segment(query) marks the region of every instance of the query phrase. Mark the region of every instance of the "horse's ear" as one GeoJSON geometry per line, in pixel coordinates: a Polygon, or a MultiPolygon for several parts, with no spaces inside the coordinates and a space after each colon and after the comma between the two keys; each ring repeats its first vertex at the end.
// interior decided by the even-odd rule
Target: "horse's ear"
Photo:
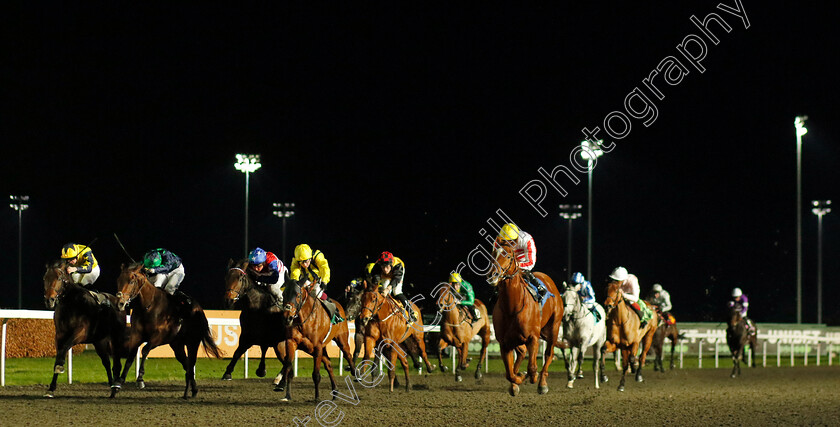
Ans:
{"type": "Polygon", "coordinates": [[[229,260],[227,264],[227,269],[230,269],[232,266],[234,262],[232,258],[229,258],[229,260]]]}
{"type": "Polygon", "coordinates": [[[125,270],[125,264],[123,263],[121,263],[120,268],[121,271],[125,270]]]}

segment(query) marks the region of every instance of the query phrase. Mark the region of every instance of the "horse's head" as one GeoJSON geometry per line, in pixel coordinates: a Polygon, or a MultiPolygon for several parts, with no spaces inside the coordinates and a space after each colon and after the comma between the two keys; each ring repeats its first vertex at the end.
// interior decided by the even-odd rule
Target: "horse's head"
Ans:
{"type": "Polygon", "coordinates": [[[741,310],[734,306],[729,308],[729,319],[728,324],[730,327],[734,327],[739,323],[742,321],[741,310]]]}
{"type": "Polygon", "coordinates": [[[44,282],[44,292],[45,304],[48,309],[53,309],[58,299],[65,290],[67,286],[71,283],[69,276],[66,272],[66,263],[63,261],[57,261],[46,266],[46,271],[43,278],[44,282]]]}
{"type": "Polygon", "coordinates": [[[574,285],[566,284],[564,281],[564,292],[562,297],[564,304],[564,315],[563,320],[568,321],[572,316],[576,310],[579,304],[580,299],[576,289],[574,285]]]}
{"type": "Polygon", "coordinates": [[[364,293],[363,289],[358,290],[351,288],[347,298],[346,304],[347,310],[346,308],[347,320],[354,320],[359,315],[361,308],[362,297],[364,293]]]}
{"type": "Polygon", "coordinates": [[[147,278],[142,271],[143,263],[135,263],[128,266],[121,265],[121,272],[117,279],[117,287],[118,309],[123,311],[128,305],[139,293],[144,284],[149,283],[147,278]]]}
{"type": "Polygon", "coordinates": [[[488,283],[493,286],[497,286],[500,280],[512,277],[519,272],[519,264],[515,255],[514,248],[510,245],[506,244],[502,244],[494,251],[494,261],[491,266],[488,275],[488,283]]]}
{"type": "Polygon", "coordinates": [[[374,290],[368,290],[363,293],[361,301],[361,308],[359,316],[364,326],[367,326],[371,319],[377,314],[379,309],[382,305],[384,303],[385,297],[380,291],[374,290]]]}
{"type": "Polygon", "coordinates": [[[228,270],[225,277],[225,305],[227,309],[231,309],[234,305],[251,286],[251,281],[245,271],[249,260],[241,260],[234,265],[233,260],[229,260],[228,266],[228,270]]]}
{"type": "Polygon", "coordinates": [[[283,315],[286,325],[287,326],[291,326],[296,318],[298,318],[301,310],[307,298],[309,298],[309,293],[302,289],[301,285],[293,280],[286,285],[284,299],[285,303],[283,306],[283,315]]]}
{"type": "Polygon", "coordinates": [[[436,303],[440,312],[448,312],[457,308],[458,299],[456,297],[457,292],[451,283],[440,283],[436,289],[439,290],[436,303]]]}
{"type": "Polygon", "coordinates": [[[621,281],[612,281],[608,283],[606,292],[607,296],[604,303],[604,308],[608,317],[611,312],[623,299],[623,294],[621,291],[621,281]]]}

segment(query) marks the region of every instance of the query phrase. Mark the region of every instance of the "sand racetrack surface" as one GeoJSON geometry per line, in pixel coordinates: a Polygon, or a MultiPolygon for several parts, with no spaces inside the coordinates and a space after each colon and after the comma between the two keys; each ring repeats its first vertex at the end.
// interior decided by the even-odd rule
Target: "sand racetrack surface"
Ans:
{"type": "MultiPolygon", "coordinates": [[[[409,393],[402,387],[390,394],[384,383],[377,388],[354,387],[360,400],[356,405],[338,400],[332,413],[327,414],[330,403],[321,407],[323,425],[367,426],[414,425],[629,425],[840,425],[840,367],[745,368],[740,378],[729,379],[729,369],[704,369],[676,370],[665,373],[645,372],[645,382],[637,383],[629,377],[626,392],[617,392],[618,373],[609,370],[610,381],[599,390],[594,389],[591,371],[571,389],[565,388],[565,375],[554,371],[549,378],[550,392],[546,395],[537,395],[536,385],[525,384],[519,397],[510,397],[507,392],[507,383],[501,374],[487,374],[479,385],[469,374],[462,383],[455,383],[452,374],[411,375],[413,388],[409,393]]],[[[47,386],[17,386],[0,389],[0,425],[293,425],[297,416],[302,426],[305,417],[312,417],[307,425],[317,426],[312,380],[308,377],[295,378],[293,402],[281,402],[282,393],[273,393],[270,379],[226,380],[199,380],[200,393],[193,400],[182,400],[183,382],[148,382],[146,390],[138,390],[131,383],[113,400],[109,398],[106,384],[59,384],[55,399],[42,398],[47,386]]],[[[325,373],[321,385],[321,398],[329,397],[329,382],[325,373]]],[[[339,377],[338,391],[350,395],[343,377],[339,377]]]]}

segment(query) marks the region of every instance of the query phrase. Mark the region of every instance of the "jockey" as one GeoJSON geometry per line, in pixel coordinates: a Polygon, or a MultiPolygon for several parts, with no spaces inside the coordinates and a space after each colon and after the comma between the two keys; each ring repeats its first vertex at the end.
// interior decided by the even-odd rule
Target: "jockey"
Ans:
{"type": "Polygon", "coordinates": [[[352,280],[351,280],[350,284],[346,286],[345,291],[346,294],[355,293],[367,289],[367,278],[375,264],[376,263],[368,263],[360,276],[352,280]]]}
{"type": "Polygon", "coordinates": [[[547,291],[544,283],[533,275],[532,270],[535,265],[537,252],[533,237],[526,232],[522,231],[514,224],[508,223],[503,226],[494,244],[494,249],[502,245],[508,245],[512,247],[515,255],[519,264],[519,268],[523,273],[527,281],[538,289],[538,299],[542,300],[547,291]]]}
{"type": "Polygon", "coordinates": [[[100,268],[96,259],[94,256],[90,247],[73,243],[68,243],[61,248],[61,259],[67,263],[66,271],[70,276],[73,283],[79,284],[85,287],[90,287],[98,278],[100,274],[100,268]]]}
{"type": "Polygon", "coordinates": [[[662,314],[663,319],[667,322],[670,317],[670,312],[672,309],[672,305],[670,299],[670,295],[667,291],[663,289],[662,285],[657,283],[652,286],[650,301],[653,304],[657,306],[662,314]]]}
{"type": "Polygon", "coordinates": [[[619,266],[613,270],[609,277],[613,281],[620,282],[620,289],[624,298],[628,301],[630,306],[639,317],[640,321],[640,328],[644,328],[648,322],[641,320],[645,317],[638,302],[640,290],[638,279],[635,275],[629,274],[624,267],[619,266]]]}
{"type": "Polygon", "coordinates": [[[169,295],[174,295],[186,275],[184,269],[181,259],[173,253],[163,248],[156,248],[145,253],[143,262],[144,266],[144,271],[152,284],[156,287],[163,288],[169,295]]]}
{"type": "Polygon", "coordinates": [[[731,294],[732,298],[728,303],[728,307],[740,311],[740,315],[745,321],[747,328],[750,333],[754,333],[755,327],[751,319],[747,318],[747,314],[749,306],[749,302],[747,296],[743,294],[741,289],[737,287],[733,289],[731,294]]]}
{"type": "Polygon", "coordinates": [[[576,290],[581,299],[581,301],[586,308],[593,314],[597,322],[601,320],[600,315],[595,307],[596,300],[595,298],[594,291],[590,282],[584,279],[583,273],[577,272],[572,275],[572,281],[574,285],[573,289],[576,290]]]}
{"type": "Polygon", "coordinates": [[[403,261],[389,252],[384,251],[370,271],[368,283],[371,284],[377,283],[379,287],[384,290],[385,295],[391,294],[403,304],[412,322],[417,320],[409,302],[402,290],[405,272],[405,266],[403,261]]]}
{"type": "Polygon", "coordinates": [[[266,251],[258,247],[250,252],[248,259],[247,274],[256,284],[263,286],[273,298],[275,306],[282,307],[283,298],[282,293],[287,271],[285,265],[271,252],[266,251]]]}
{"type": "Polygon", "coordinates": [[[481,319],[479,310],[474,306],[475,300],[475,296],[473,288],[471,284],[463,279],[459,273],[454,272],[449,275],[449,283],[457,293],[460,300],[459,305],[465,306],[467,314],[471,323],[473,323],[481,319]]]}
{"type": "Polygon", "coordinates": [[[337,323],[344,320],[338,315],[335,304],[330,301],[323,289],[327,286],[330,280],[330,267],[323,253],[319,250],[313,251],[308,244],[301,244],[295,247],[293,259],[290,270],[290,275],[291,279],[297,282],[303,282],[303,287],[310,287],[312,295],[321,300],[325,307],[329,313],[332,323],[337,323]]]}

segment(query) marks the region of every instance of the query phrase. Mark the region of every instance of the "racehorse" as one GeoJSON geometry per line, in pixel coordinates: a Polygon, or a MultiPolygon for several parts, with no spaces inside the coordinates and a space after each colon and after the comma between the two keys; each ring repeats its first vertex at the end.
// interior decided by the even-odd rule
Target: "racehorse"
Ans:
{"type": "Polygon", "coordinates": [[[54,316],[56,355],[52,380],[46,397],[54,397],[58,375],[64,372],[65,358],[70,348],[79,343],[92,343],[105,368],[111,390],[112,399],[120,389],[119,375],[121,366],[120,356],[124,353],[124,337],[126,326],[126,316],[124,312],[117,310],[117,298],[110,294],[102,293],[107,302],[105,305],[100,304],[90,291],[72,281],[66,271],[66,262],[59,261],[47,266],[44,276],[45,300],[46,308],[55,308],[54,316]],[[111,356],[113,360],[113,367],[109,367],[111,356]]]}
{"type": "MultiPolygon", "coordinates": [[[[652,344],[654,334],[658,326],[658,315],[654,312],[653,317],[644,328],[640,328],[640,322],[639,318],[628,305],[620,288],[621,282],[613,281],[608,284],[606,303],[606,325],[608,342],[621,351],[622,375],[618,390],[623,392],[625,388],[625,376],[630,369],[634,369],[636,382],[643,382],[643,377],[641,373],[647,354],[652,344]],[[640,359],[636,358],[641,344],[642,349],[640,359]]],[[[610,346],[605,346],[603,351],[609,351],[610,346]]]]}
{"type": "Polygon", "coordinates": [[[662,324],[659,325],[654,335],[652,346],[655,355],[654,364],[654,371],[665,372],[663,365],[663,351],[665,338],[669,338],[671,342],[670,359],[670,364],[669,369],[673,370],[675,367],[674,357],[675,347],[678,343],[680,338],[679,331],[676,323],[672,324],[668,324],[665,320],[663,314],[657,309],[657,313],[662,320],[662,324]]]}
{"type": "MultiPolygon", "coordinates": [[[[291,400],[291,385],[293,377],[292,361],[298,349],[303,350],[312,356],[314,366],[312,376],[315,387],[315,401],[319,400],[320,364],[323,364],[329,376],[331,384],[331,391],[337,389],[330,358],[324,345],[331,340],[337,344],[345,359],[351,367],[351,372],[355,372],[355,366],[352,359],[349,346],[349,333],[347,321],[344,320],[336,324],[331,323],[330,315],[317,298],[307,289],[302,289],[300,285],[294,281],[289,281],[286,285],[283,310],[283,316],[286,329],[285,355],[283,359],[282,380],[275,386],[275,391],[285,391],[284,402],[291,400]]],[[[333,300],[336,307],[336,313],[344,318],[345,314],[343,307],[333,300]]]]}
{"type": "Polygon", "coordinates": [[[422,317],[417,306],[412,301],[410,308],[415,314],[417,321],[408,325],[405,315],[391,296],[386,296],[380,291],[371,289],[364,292],[362,298],[362,308],[359,315],[364,328],[365,344],[365,354],[362,364],[370,363],[374,350],[374,346],[387,352],[388,367],[389,381],[389,390],[393,391],[396,377],[395,368],[395,363],[398,358],[404,370],[406,391],[410,391],[410,386],[407,362],[404,352],[399,345],[407,340],[413,340],[417,347],[429,373],[433,372],[435,368],[430,363],[426,353],[422,317]],[[389,345],[385,349],[383,345],[389,345]]]}
{"type": "MultiPolygon", "coordinates": [[[[262,286],[256,286],[253,280],[246,274],[245,270],[249,261],[245,259],[234,264],[233,260],[229,260],[225,281],[226,285],[225,305],[230,310],[237,302],[241,301],[240,330],[239,344],[232,357],[221,380],[231,380],[233,371],[240,357],[251,347],[255,345],[259,346],[261,350],[261,358],[255,374],[259,377],[264,377],[266,373],[265,359],[268,348],[275,348],[277,358],[282,362],[285,355],[285,345],[278,346],[285,338],[285,325],[280,308],[275,305],[272,297],[262,286]]],[[[279,374],[275,384],[279,382],[279,374]]]]}
{"type": "Polygon", "coordinates": [[[481,338],[482,346],[474,377],[479,381],[482,377],[481,368],[486,356],[491,334],[486,305],[476,298],[473,305],[481,313],[481,318],[473,323],[469,322],[467,315],[464,311],[471,309],[457,304],[460,297],[450,284],[446,283],[440,291],[437,301],[439,311],[443,316],[443,322],[440,327],[440,338],[438,349],[439,366],[443,367],[442,351],[448,344],[459,351],[459,361],[454,372],[456,382],[463,381],[460,372],[468,367],[467,359],[469,343],[477,334],[481,338]]]}
{"type": "Polygon", "coordinates": [[[207,354],[218,358],[222,357],[221,350],[216,346],[206,317],[200,305],[194,302],[182,320],[173,298],[167,292],[152,285],[142,271],[143,263],[134,263],[126,267],[122,265],[117,281],[118,289],[119,309],[123,310],[137,297],[140,303],[132,310],[130,335],[127,343],[128,357],[120,378],[123,382],[142,342],[147,342],[142,351],[137,384],[140,389],[145,388],[143,377],[145,372],[144,367],[147,356],[152,349],[164,344],[169,344],[176,358],[185,370],[185,386],[183,398],[193,397],[199,392],[195,379],[195,370],[198,348],[202,343],[207,354]]]}
{"type": "Polygon", "coordinates": [[[553,359],[555,346],[557,342],[563,315],[563,304],[559,297],[559,293],[555,284],[547,275],[538,272],[534,273],[555,297],[548,297],[542,307],[530,295],[527,283],[520,269],[513,250],[509,245],[502,245],[495,251],[495,262],[491,265],[489,283],[498,288],[498,300],[494,308],[493,322],[496,338],[500,345],[501,353],[506,370],[506,377],[510,384],[509,393],[513,396],[519,395],[519,385],[524,381],[524,376],[518,372],[523,356],[521,346],[527,347],[529,360],[527,373],[531,383],[537,382],[537,356],[540,338],[547,342],[542,370],[539,376],[538,393],[543,394],[548,392],[547,380],[549,367],[553,359]],[[514,362],[514,351],[517,357],[514,362]]]}
{"type": "Polygon", "coordinates": [[[583,303],[578,293],[573,286],[566,286],[563,296],[564,305],[563,328],[563,339],[569,343],[570,349],[570,361],[566,364],[568,377],[567,388],[573,388],[579,368],[583,361],[583,352],[586,348],[593,347],[593,367],[596,389],[600,388],[600,382],[606,376],[604,369],[604,353],[602,349],[606,341],[605,312],[600,304],[595,303],[595,308],[600,315],[600,320],[596,321],[595,317],[592,313],[583,303]]]}
{"type": "MultiPolygon", "coordinates": [[[[744,358],[745,353],[744,349],[747,344],[750,347],[752,354],[755,354],[756,336],[748,333],[746,322],[741,316],[740,310],[734,308],[730,308],[730,314],[726,334],[726,338],[733,360],[733,369],[731,375],[732,379],[741,374],[740,363],[744,358]]],[[[754,361],[752,366],[755,367],[754,361]]]]}

